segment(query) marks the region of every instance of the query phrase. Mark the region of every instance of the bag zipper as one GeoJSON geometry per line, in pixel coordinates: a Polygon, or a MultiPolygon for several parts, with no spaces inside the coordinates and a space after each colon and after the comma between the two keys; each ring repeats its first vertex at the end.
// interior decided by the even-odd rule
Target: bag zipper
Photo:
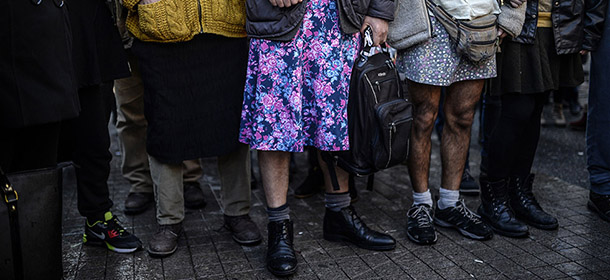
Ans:
{"type": "Polygon", "coordinates": [[[375,90],[369,78],[368,77],[368,76],[365,72],[364,76],[370,87],[372,91],[375,101],[376,104],[378,104],[378,101],[377,96],[375,92],[375,90]]]}
{"type": "Polygon", "coordinates": [[[404,119],[390,123],[389,130],[389,141],[388,145],[389,149],[389,153],[388,160],[385,166],[386,169],[390,164],[390,162],[392,158],[392,137],[396,132],[396,127],[401,124],[410,121],[412,121],[413,118],[411,116],[410,118],[404,119]]]}

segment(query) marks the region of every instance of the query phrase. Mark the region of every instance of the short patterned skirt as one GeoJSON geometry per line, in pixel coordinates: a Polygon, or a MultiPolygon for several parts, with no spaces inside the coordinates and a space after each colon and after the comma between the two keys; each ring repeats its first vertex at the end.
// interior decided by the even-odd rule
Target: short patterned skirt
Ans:
{"type": "Polygon", "coordinates": [[[434,16],[430,15],[433,32],[433,37],[427,41],[410,48],[401,53],[397,62],[397,67],[399,71],[405,74],[407,79],[418,83],[437,86],[448,86],[456,82],[467,80],[475,80],[492,78],[496,76],[496,61],[495,56],[483,61],[476,63],[470,62],[467,58],[457,54],[455,47],[455,43],[451,41],[449,35],[441,23],[436,20],[434,16]]]}
{"type": "Polygon", "coordinates": [[[336,0],[309,0],[307,10],[299,30],[291,41],[284,42],[261,39],[252,39],[250,43],[249,57],[241,119],[240,134],[240,141],[258,150],[298,152],[302,152],[305,146],[313,146],[322,150],[336,151],[349,149],[349,143],[347,125],[347,102],[351,70],[358,53],[360,39],[358,34],[346,35],[341,32],[336,0]]]}

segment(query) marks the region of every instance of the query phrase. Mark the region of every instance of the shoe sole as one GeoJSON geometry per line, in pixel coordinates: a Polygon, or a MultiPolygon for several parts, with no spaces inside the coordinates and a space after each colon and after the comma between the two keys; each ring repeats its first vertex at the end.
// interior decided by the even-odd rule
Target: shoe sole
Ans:
{"type": "Polygon", "coordinates": [[[529,236],[529,231],[523,232],[510,232],[499,229],[493,226],[491,222],[485,217],[479,214],[482,219],[494,232],[499,234],[503,236],[517,238],[524,238],[528,236],[529,236]]]}
{"type": "Polygon", "coordinates": [[[284,277],[292,275],[295,273],[298,267],[298,263],[293,269],[285,271],[278,271],[272,270],[268,265],[267,268],[273,275],[280,277],[284,277]]]}
{"type": "Polygon", "coordinates": [[[323,238],[328,241],[335,242],[341,242],[343,241],[348,242],[357,246],[364,249],[378,251],[386,251],[395,249],[396,245],[395,244],[389,245],[377,245],[379,246],[371,245],[366,245],[358,244],[341,235],[327,234],[323,234],[323,238]]]}
{"type": "Polygon", "coordinates": [[[422,241],[418,240],[412,236],[411,235],[407,230],[407,237],[413,242],[419,245],[431,245],[436,243],[438,238],[437,234],[435,234],[435,236],[434,240],[428,241],[422,241]]]}
{"type": "Polygon", "coordinates": [[[460,194],[471,195],[478,195],[480,193],[480,189],[461,189],[459,190],[460,194]]]}
{"type": "Polygon", "coordinates": [[[232,236],[232,239],[237,243],[240,245],[248,246],[252,246],[257,244],[261,242],[262,241],[262,237],[258,239],[254,240],[241,240],[237,238],[234,236],[232,236]]]}
{"type": "Polygon", "coordinates": [[[589,209],[595,213],[601,218],[606,221],[610,222],[610,217],[609,217],[602,213],[599,209],[593,202],[589,201],[588,201],[587,205],[589,209]]]}
{"type": "Polygon", "coordinates": [[[104,247],[111,251],[113,251],[119,253],[132,253],[140,249],[141,249],[141,247],[131,248],[118,248],[111,245],[104,241],[88,241],[83,243],[84,245],[96,247],[104,247]]]}
{"type": "Polygon", "coordinates": [[[150,248],[146,250],[151,257],[156,258],[161,258],[169,256],[173,254],[177,249],[177,245],[174,249],[168,252],[158,252],[150,250],[150,248]]]}
{"type": "Polygon", "coordinates": [[[550,225],[547,225],[535,223],[528,220],[524,217],[516,215],[517,219],[518,219],[525,223],[538,229],[545,230],[554,230],[558,229],[559,225],[558,223],[550,225]]]}
{"type": "Polygon", "coordinates": [[[454,225],[438,219],[435,216],[434,221],[434,223],[439,226],[442,227],[447,228],[451,228],[456,230],[461,234],[466,237],[476,240],[481,240],[479,241],[487,240],[491,239],[493,237],[493,233],[487,236],[483,236],[477,235],[462,229],[454,225]]]}

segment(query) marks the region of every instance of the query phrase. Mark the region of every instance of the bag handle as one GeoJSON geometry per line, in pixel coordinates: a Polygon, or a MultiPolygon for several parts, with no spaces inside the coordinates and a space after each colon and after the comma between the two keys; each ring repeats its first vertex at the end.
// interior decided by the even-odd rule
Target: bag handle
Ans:
{"type": "Polygon", "coordinates": [[[19,197],[17,191],[13,188],[4,172],[0,169],[0,180],[2,193],[2,197],[8,208],[9,224],[11,238],[13,261],[13,266],[15,279],[20,280],[24,279],[22,260],[21,239],[19,230],[18,211],[18,203],[19,197]]]}

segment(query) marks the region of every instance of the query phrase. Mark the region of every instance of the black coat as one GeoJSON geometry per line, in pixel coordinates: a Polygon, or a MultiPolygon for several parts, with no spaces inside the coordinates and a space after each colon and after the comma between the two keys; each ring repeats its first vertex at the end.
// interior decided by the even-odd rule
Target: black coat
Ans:
{"type": "Polygon", "coordinates": [[[79,89],[88,86],[98,85],[103,82],[108,82],[113,80],[130,76],[127,60],[120,35],[113,19],[110,9],[106,3],[106,0],[65,0],[68,8],[72,28],[74,52],[74,62],[79,89]]]}
{"type": "MultiPolygon", "coordinates": [[[[246,11],[247,15],[246,24],[246,31],[250,37],[276,40],[283,41],[289,41],[294,37],[306,11],[307,0],[287,8],[281,8],[273,6],[266,0],[246,0],[246,11]]],[[[394,0],[336,0],[339,11],[342,30],[346,33],[353,33],[358,32],[363,22],[365,16],[369,16],[384,19],[390,21],[394,20],[395,5],[394,0]]]]}
{"type": "MultiPolygon", "coordinates": [[[[598,43],[601,37],[608,0],[552,0],[551,20],[552,20],[555,45],[556,50],[558,54],[566,54],[579,52],[581,50],[595,50],[598,43]]],[[[533,44],[536,36],[538,9],[538,0],[528,0],[527,5],[525,22],[521,34],[512,40],[516,42],[528,44],[533,44]]]]}
{"type": "Polygon", "coordinates": [[[0,127],[11,127],[16,128],[56,122],[77,116],[79,109],[76,84],[73,70],[70,26],[66,7],[61,0],[43,0],[38,6],[29,0],[0,0],[0,127]]]}

